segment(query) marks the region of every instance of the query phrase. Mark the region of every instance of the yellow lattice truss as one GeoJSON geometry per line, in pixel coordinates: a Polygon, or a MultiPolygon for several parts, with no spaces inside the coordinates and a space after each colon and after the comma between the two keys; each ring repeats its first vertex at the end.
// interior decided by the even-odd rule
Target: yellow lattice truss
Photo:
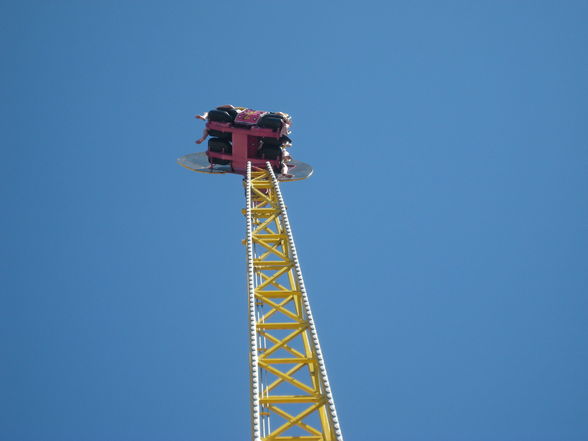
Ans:
{"type": "Polygon", "coordinates": [[[335,441],[341,439],[333,403],[319,346],[301,275],[287,218],[280,208],[280,201],[285,210],[276,178],[268,170],[250,171],[250,180],[245,181],[249,206],[245,213],[251,225],[248,239],[252,252],[247,260],[254,279],[249,291],[252,296],[250,310],[255,312],[255,319],[250,318],[250,329],[257,347],[251,347],[253,440],[308,440],[335,441]]]}

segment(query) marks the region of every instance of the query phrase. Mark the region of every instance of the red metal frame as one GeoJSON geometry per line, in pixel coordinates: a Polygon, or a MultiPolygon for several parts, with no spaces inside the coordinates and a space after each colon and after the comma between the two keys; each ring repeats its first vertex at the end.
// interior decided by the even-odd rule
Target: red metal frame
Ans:
{"type": "MultiPolygon", "coordinates": [[[[254,126],[248,127],[236,127],[229,123],[222,123],[213,121],[209,121],[206,125],[207,130],[214,130],[232,134],[232,155],[208,151],[206,153],[209,158],[217,158],[231,161],[233,172],[240,174],[246,174],[247,162],[251,161],[253,166],[257,166],[264,167],[268,160],[257,157],[258,146],[261,138],[273,138],[278,139],[287,134],[287,126],[284,122],[280,131],[275,131],[271,129],[254,126]]],[[[276,169],[280,169],[280,160],[270,160],[271,165],[276,169]]]]}

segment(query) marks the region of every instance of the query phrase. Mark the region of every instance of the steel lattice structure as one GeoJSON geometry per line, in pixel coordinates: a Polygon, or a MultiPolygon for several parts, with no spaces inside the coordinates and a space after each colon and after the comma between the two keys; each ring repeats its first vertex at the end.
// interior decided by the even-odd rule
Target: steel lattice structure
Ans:
{"type": "Polygon", "coordinates": [[[244,182],[246,193],[246,236],[248,285],[252,437],[253,441],[288,440],[343,441],[326,368],[299,263],[286,209],[277,178],[269,162],[265,170],[253,168],[248,161],[246,178],[244,182]]]}
{"type": "Polygon", "coordinates": [[[311,176],[314,170],[309,164],[293,159],[289,152],[292,142],[289,136],[292,119],[287,113],[263,111],[223,104],[196,118],[207,121],[203,136],[195,142],[199,145],[209,137],[207,151],[187,154],[177,159],[180,165],[196,172],[211,174],[235,174],[244,176],[246,207],[244,211],[246,219],[247,281],[249,318],[249,343],[251,434],[252,441],[343,441],[342,435],[322,353],[291,230],[286,208],[278,182],[303,180],[311,176]]]}

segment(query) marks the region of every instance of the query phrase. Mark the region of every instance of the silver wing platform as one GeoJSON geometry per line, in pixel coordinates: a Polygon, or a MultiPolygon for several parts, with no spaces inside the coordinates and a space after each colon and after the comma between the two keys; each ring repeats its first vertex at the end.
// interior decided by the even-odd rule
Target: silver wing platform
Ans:
{"type": "MultiPolygon", "coordinates": [[[[182,166],[190,170],[197,172],[211,174],[222,174],[229,173],[233,174],[230,165],[226,165],[210,164],[206,155],[206,152],[198,152],[185,155],[177,159],[177,162],[182,166]]],[[[280,181],[296,181],[305,179],[309,177],[313,174],[313,169],[310,165],[303,162],[292,159],[288,164],[288,169],[287,174],[277,174],[276,178],[280,181]]]]}

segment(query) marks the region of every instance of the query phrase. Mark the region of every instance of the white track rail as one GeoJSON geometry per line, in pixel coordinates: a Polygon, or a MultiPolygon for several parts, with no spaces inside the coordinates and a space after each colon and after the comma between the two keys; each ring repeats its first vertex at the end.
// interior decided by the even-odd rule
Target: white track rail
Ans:
{"type": "Polygon", "coordinates": [[[247,277],[248,299],[249,325],[250,361],[251,415],[252,441],[261,441],[260,434],[260,411],[258,349],[258,338],[256,326],[256,306],[254,290],[255,288],[254,278],[253,233],[251,209],[251,164],[249,161],[247,166],[246,189],[246,239],[247,261],[247,277]]]}
{"type": "MultiPolygon", "coordinates": [[[[312,313],[299,262],[291,228],[290,226],[286,207],[280,189],[279,184],[271,165],[268,161],[266,165],[271,175],[274,190],[278,198],[281,214],[282,221],[285,228],[291,253],[295,266],[296,277],[301,291],[303,304],[311,335],[313,347],[318,361],[320,378],[328,403],[328,411],[333,422],[337,441],[343,441],[343,437],[339,422],[329,381],[322,351],[320,345],[318,335],[312,313]]],[[[250,218],[248,218],[248,235],[250,232],[250,218]]],[[[250,299],[250,314],[253,310],[250,299]]],[[[255,357],[257,357],[257,348],[255,348],[255,357]]],[[[247,171],[249,177],[250,164],[247,171]]],[[[249,235],[248,237],[248,248],[249,246],[249,235]]],[[[250,188],[248,194],[250,198],[250,188]]]]}

